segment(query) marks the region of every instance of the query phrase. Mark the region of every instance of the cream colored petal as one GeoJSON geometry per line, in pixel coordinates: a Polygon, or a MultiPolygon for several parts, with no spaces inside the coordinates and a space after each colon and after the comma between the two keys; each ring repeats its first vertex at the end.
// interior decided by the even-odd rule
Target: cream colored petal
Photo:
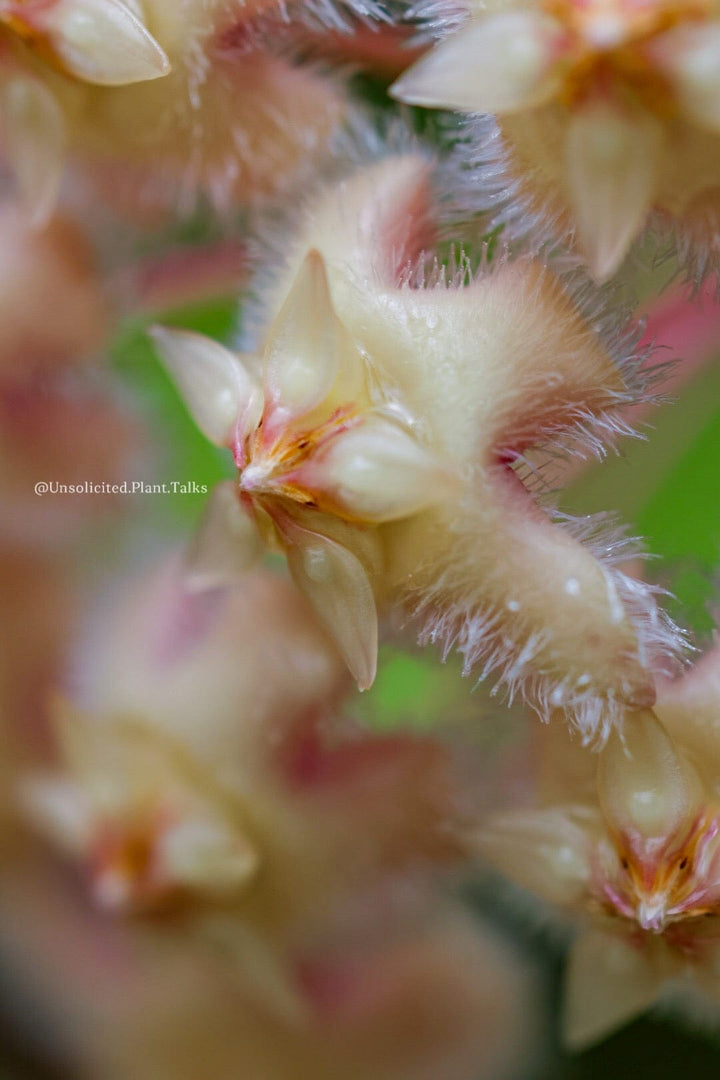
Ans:
{"type": "Polygon", "coordinates": [[[259,861],[257,852],[247,838],[237,833],[221,820],[205,817],[189,817],[178,821],[162,833],[159,854],[163,871],[168,880],[192,889],[219,895],[236,893],[249,883],[257,872],[259,861]]]}
{"type": "Polygon", "coordinates": [[[396,81],[390,91],[394,97],[409,104],[493,113],[510,112],[537,106],[551,99],[559,85],[552,69],[553,54],[563,30],[555,20],[533,11],[511,11],[472,21],[424,56],[396,81]]]}
{"type": "Polygon", "coordinates": [[[13,78],[3,84],[0,90],[0,122],[2,129],[3,151],[13,169],[21,208],[32,226],[41,227],[47,223],[55,209],[64,166],[66,129],[63,114],[53,94],[41,83],[33,79],[13,78]]]}
{"type": "Polygon", "coordinates": [[[565,807],[500,815],[491,819],[477,834],[473,843],[481,855],[511,880],[551,903],[567,907],[577,905],[586,894],[590,873],[590,854],[593,838],[599,827],[598,815],[589,810],[569,806],[565,807]]]}
{"type": "Polygon", "coordinates": [[[656,1000],[663,983],[650,956],[642,946],[636,947],[620,936],[593,929],[580,936],[572,948],[566,975],[565,1001],[563,1027],[565,1044],[572,1050],[579,1050],[605,1037],[643,1012],[656,1000]]]}
{"type": "Polygon", "coordinates": [[[225,481],[217,485],[210,495],[203,517],[188,554],[187,567],[187,583],[190,589],[200,591],[234,583],[240,578],[262,557],[265,547],[255,522],[239,501],[236,485],[233,481],[225,481]]]}
{"type": "Polygon", "coordinates": [[[121,0],[58,0],[43,12],[37,23],[50,38],[53,49],[64,69],[83,81],[99,85],[118,86],[147,81],[167,75],[171,68],[168,58],[159,44],[132,10],[121,0]]]}
{"type": "Polygon", "coordinates": [[[283,423],[306,414],[326,398],[336,381],[345,332],[336,315],[331,296],[324,260],[317,251],[313,250],[307,254],[288,295],[270,329],[265,352],[265,386],[267,396],[277,414],[276,423],[283,423]]]}
{"type": "Polygon", "coordinates": [[[645,112],[625,113],[601,102],[586,107],[575,113],[569,125],[565,150],[569,193],[575,217],[579,242],[594,278],[599,281],[607,280],[620,266],[634,239],[641,230],[652,201],[662,137],[661,125],[645,112]]]}
{"type": "Polygon", "coordinates": [[[287,545],[286,552],[289,567],[296,583],[311,603],[334,640],[360,690],[371,687],[376,674],[378,639],[377,613],[372,588],[364,567],[351,551],[329,538],[300,527],[292,521],[278,523],[287,545]]]}
{"type": "Polygon", "coordinates": [[[673,83],[678,103],[688,119],[716,131],[720,130],[720,20],[698,24],[680,25],[655,40],[650,47],[654,56],[673,83]]]}
{"type": "Polygon", "coordinates": [[[309,488],[329,493],[335,502],[348,513],[359,520],[376,523],[398,520],[412,515],[449,496],[457,487],[447,469],[406,430],[396,423],[383,417],[371,416],[333,440],[325,453],[320,455],[298,474],[309,488]]]}
{"type": "Polygon", "coordinates": [[[683,838],[697,814],[702,797],[702,787],[696,773],[678,752],[673,742],[652,711],[645,710],[627,714],[621,733],[613,732],[598,759],[598,791],[603,811],[610,825],[627,836],[638,840],[683,838]]]}
{"type": "Polygon", "coordinates": [[[207,438],[219,445],[229,445],[235,436],[238,421],[246,433],[256,426],[261,416],[263,405],[262,391],[256,381],[233,352],[211,339],[193,332],[155,326],[149,332],[163,362],[178,386],[195,421],[207,438]]]}

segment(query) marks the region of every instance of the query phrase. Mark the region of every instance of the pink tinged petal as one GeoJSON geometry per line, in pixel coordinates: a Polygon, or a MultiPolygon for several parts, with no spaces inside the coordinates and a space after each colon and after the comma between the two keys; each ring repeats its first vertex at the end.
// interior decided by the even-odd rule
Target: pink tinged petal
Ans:
{"type": "Polygon", "coordinates": [[[329,493],[335,502],[350,515],[362,521],[380,523],[406,518],[451,495],[455,486],[446,468],[407,431],[398,424],[383,417],[372,416],[332,440],[325,451],[316,456],[298,475],[309,488],[329,493]]]}
{"type": "Polygon", "coordinates": [[[233,481],[226,481],[217,485],[210,495],[204,515],[188,555],[187,568],[187,584],[192,591],[201,591],[235,583],[261,558],[265,547],[255,522],[241,504],[233,481]]]}
{"type": "Polygon", "coordinates": [[[190,889],[218,895],[231,894],[243,889],[254,878],[259,866],[258,854],[247,838],[232,829],[223,821],[207,817],[190,817],[175,823],[161,834],[158,853],[162,874],[171,882],[190,889]]]}
{"type": "Polygon", "coordinates": [[[348,549],[329,538],[300,527],[287,519],[278,524],[287,545],[286,552],[289,567],[297,585],[306,596],[331,635],[338,649],[361,690],[369,688],[375,679],[377,661],[378,631],[377,613],[371,584],[363,565],[348,549]]]}
{"type": "Polygon", "coordinates": [[[587,894],[591,871],[590,856],[592,837],[600,825],[596,814],[582,808],[569,807],[499,815],[482,828],[475,839],[475,846],[482,856],[511,880],[550,903],[568,907],[579,904],[587,894]]]}
{"type": "Polygon", "coordinates": [[[215,341],[202,335],[188,331],[155,326],[149,332],[163,362],[177,384],[196,423],[209,440],[219,445],[229,445],[235,434],[236,425],[239,420],[246,433],[252,430],[259,421],[263,406],[262,392],[257,382],[234,353],[215,341]]]}
{"type": "Polygon", "coordinates": [[[578,938],[571,951],[566,978],[563,1030],[565,1043],[571,1050],[578,1050],[595,1042],[627,1023],[646,1010],[657,998],[662,986],[663,978],[649,949],[635,947],[618,935],[592,929],[578,938]]]}
{"type": "MultiPolygon", "coordinates": [[[[324,261],[319,252],[312,250],[306,256],[290,291],[270,329],[265,352],[265,382],[267,397],[277,415],[271,418],[272,425],[304,416],[327,398],[349,362],[362,363],[334,309],[324,261]]],[[[356,391],[356,385],[347,385],[345,400],[350,401],[356,391]]]]}
{"type": "Polygon", "coordinates": [[[698,813],[701,804],[702,790],[699,778],[686,760],[681,757],[668,734],[650,710],[627,714],[621,733],[613,732],[600,756],[598,766],[598,791],[603,812],[610,826],[632,841],[640,843],[650,840],[684,840],[698,813]]]}
{"type": "Polygon", "coordinates": [[[649,47],[653,56],[673,82],[677,101],[687,118],[696,123],[714,130],[720,130],[720,21],[715,20],[701,25],[681,25],[656,39],[649,47]]]}
{"type": "Polygon", "coordinates": [[[575,114],[569,124],[566,145],[566,164],[570,198],[575,216],[579,242],[594,278],[599,281],[607,280],[619,267],[642,226],[651,204],[662,137],[661,125],[646,113],[627,114],[602,103],[586,106],[575,114]]]}
{"type": "Polygon", "coordinates": [[[551,99],[559,84],[552,71],[552,60],[563,34],[562,28],[556,21],[537,12],[515,11],[491,16],[473,21],[443,42],[410,68],[391,88],[391,95],[409,104],[484,112],[511,112],[537,106],[551,99]]]}
{"type": "Polygon", "coordinates": [[[54,213],[64,166],[66,129],[63,114],[53,94],[41,83],[32,79],[14,78],[3,84],[0,94],[0,120],[3,138],[3,149],[14,173],[20,205],[30,224],[36,227],[43,227],[54,213]]]}
{"type": "Polygon", "coordinates": [[[58,0],[38,17],[38,26],[49,35],[53,49],[64,69],[83,81],[99,85],[120,86],[157,79],[170,73],[171,65],[164,51],[130,7],[120,0],[58,0]]]}

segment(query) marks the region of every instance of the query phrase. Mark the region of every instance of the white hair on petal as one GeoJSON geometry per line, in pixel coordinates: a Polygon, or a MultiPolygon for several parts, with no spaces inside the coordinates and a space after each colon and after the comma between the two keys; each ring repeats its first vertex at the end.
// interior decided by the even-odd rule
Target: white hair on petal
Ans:
{"type": "MultiPolygon", "coordinates": [[[[452,145],[444,164],[444,185],[449,194],[446,214],[448,221],[466,222],[475,219],[479,230],[485,234],[498,230],[506,246],[520,245],[526,252],[543,253],[568,248],[573,236],[572,231],[560,221],[556,208],[547,200],[537,206],[527,194],[526,185],[528,178],[532,179],[532,168],[521,176],[513,167],[510,153],[494,115],[472,114],[459,120],[457,116],[449,116],[445,122],[446,138],[452,145]]],[[[582,266],[580,257],[564,254],[570,265],[582,266]]]]}
{"type": "MultiPolygon", "coordinates": [[[[532,661],[537,666],[537,654],[553,638],[551,625],[522,637],[510,637],[506,611],[501,606],[485,602],[473,576],[475,538],[463,528],[445,565],[422,577],[424,584],[407,589],[403,604],[419,627],[418,643],[439,645],[444,660],[454,650],[463,657],[463,675],[477,674],[478,682],[494,678],[493,693],[511,704],[517,696],[534,709],[544,723],[561,713],[579,733],[584,745],[602,746],[614,727],[621,725],[627,709],[625,688],[604,688],[575,677],[559,678],[556,672],[539,668],[528,670],[532,661]]],[[[618,564],[643,554],[636,540],[625,535],[610,514],[576,518],[555,513],[555,522],[589,550],[602,566],[636,632],[639,663],[656,674],[671,675],[679,671],[689,647],[685,634],[656,603],[664,590],[623,573],[618,564]]]]}
{"type": "Polygon", "coordinates": [[[453,32],[466,22],[470,13],[469,3],[465,0],[418,0],[407,5],[403,13],[403,22],[417,29],[416,43],[424,43],[442,38],[453,32]]]}

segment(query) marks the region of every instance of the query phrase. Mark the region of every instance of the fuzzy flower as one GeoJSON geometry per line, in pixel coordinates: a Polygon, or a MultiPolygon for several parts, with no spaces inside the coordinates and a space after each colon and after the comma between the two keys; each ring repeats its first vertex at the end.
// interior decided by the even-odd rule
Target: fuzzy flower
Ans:
{"type": "Polygon", "coordinates": [[[55,707],[62,765],[57,773],[29,778],[24,786],[25,806],[41,828],[84,868],[92,896],[101,907],[121,913],[185,912],[209,919],[224,912],[232,918],[230,940],[248,943],[237,927],[248,926],[248,935],[286,938],[316,923],[338,898],[366,888],[378,876],[431,860],[455,859],[463,849],[448,824],[455,811],[450,769],[443,751],[429,740],[363,735],[329,723],[328,713],[348,684],[343,665],[290,582],[267,573],[249,575],[234,594],[186,592],[179,566],[173,565],[143,581],[121,604],[113,603],[111,626],[103,622],[82,656],[75,700],[55,707]]]}
{"type": "Polygon", "coordinates": [[[142,0],[53,0],[47,3],[2,3],[0,13],[6,27],[5,53],[0,70],[0,116],[3,150],[14,169],[20,197],[35,224],[46,221],[56,200],[66,158],[71,159],[78,180],[115,207],[140,219],[170,212],[188,213],[203,196],[225,211],[239,199],[245,203],[283,190],[312,151],[321,151],[345,109],[340,92],[314,71],[302,70],[268,51],[267,40],[276,21],[289,16],[276,0],[142,0]]]}
{"type": "MultiPolygon", "coordinates": [[[[668,988],[705,994],[716,1002],[720,996],[720,807],[718,796],[718,746],[706,740],[704,761],[687,748],[681,730],[674,740],[651,711],[629,717],[621,734],[614,733],[596,761],[585,755],[571,781],[577,796],[574,801],[551,800],[544,808],[500,814],[489,820],[478,841],[481,852],[508,877],[575,918],[581,927],[569,960],[564,1023],[567,1042],[576,1047],[599,1038],[651,1006],[668,988]],[[596,781],[589,776],[597,763],[596,781]]],[[[568,754],[563,769],[555,768],[554,788],[568,789],[568,754]]],[[[686,702],[683,719],[693,728],[692,706],[686,702]]],[[[661,696],[657,713],[666,713],[661,696]]]]}
{"type": "Polygon", "coordinates": [[[504,169],[529,207],[574,232],[595,277],[602,280],[614,274],[653,209],[681,224],[684,232],[707,246],[706,232],[720,212],[720,6],[713,0],[649,0],[639,3],[626,0],[503,0],[487,5],[469,1],[469,18],[395,83],[394,96],[411,103],[498,115],[504,150],[487,148],[494,161],[488,168],[504,169]]]}
{"type": "Polygon", "coordinates": [[[636,394],[627,338],[605,331],[601,307],[584,289],[565,284],[538,262],[501,260],[472,277],[463,262],[455,275],[417,269],[418,258],[434,241],[430,163],[408,154],[371,166],[321,195],[307,211],[278,280],[265,285],[263,345],[242,358],[217,343],[181,331],[157,330],[156,341],[204,433],[233,452],[239,479],[217,491],[199,547],[205,572],[214,558],[219,576],[252,555],[245,509],[253,516],[257,536],[284,550],[293,576],[329,629],[361,688],[371,684],[375,672],[378,614],[397,608],[419,619],[421,638],[462,650],[468,671],[479,661],[511,691],[522,691],[544,715],[562,707],[589,738],[627,706],[651,705],[654,694],[649,658],[675,648],[672,628],[659,616],[649,589],[624,577],[613,565],[614,544],[605,535],[596,543],[600,559],[567,528],[561,528],[536,504],[512,468],[530,447],[555,438],[593,453],[623,425],[617,410],[636,394]]]}
{"type": "Polygon", "coordinates": [[[149,1080],[160,1075],[186,1080],[208,1072],[215,1077],[261,1076],[266,1080],[334,1080],[339,1076],[349,1080],[499,1080],[516,1075],[533,1058],[535,1017],[530,994],[532,980],[517,956],[488,929],[471,923],[452,909],[431,924],[372,939],[361,947],[355,942],[305,958],[299,973],[310,1011],[305,1025],[279,1025],[223,984],[190,982],[183,1001],[179,993],[172,993],[173,1013],[167,1007],[167,988],[160,998],[164,1023],[158,1024],[158,1008],[134,1009],[134,1017],[102,1045],[95,1030],[97,1073],[105,1080],[149,1080]]]}

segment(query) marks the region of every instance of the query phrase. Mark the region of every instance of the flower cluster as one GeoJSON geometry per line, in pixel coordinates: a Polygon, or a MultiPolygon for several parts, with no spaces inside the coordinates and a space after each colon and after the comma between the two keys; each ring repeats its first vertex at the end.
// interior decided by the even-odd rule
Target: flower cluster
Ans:
{"type": "Polygon", "coordinates": [[[652,212],[677,224],[691,250],[700,246],[707,262],[718,215],[720,94],[716,57],[720,42],[720,8],[712,0],[635,3],[625,0],[510,0],[490,5],[469,3],[466,21],[398,80],[392,91],[404,102],[498,115],[502,146],[486,150],[517,183],[533,212],[551,218],[554,228],[573,233],[596,279],[605,280],[616,272],[652,212]]]}

